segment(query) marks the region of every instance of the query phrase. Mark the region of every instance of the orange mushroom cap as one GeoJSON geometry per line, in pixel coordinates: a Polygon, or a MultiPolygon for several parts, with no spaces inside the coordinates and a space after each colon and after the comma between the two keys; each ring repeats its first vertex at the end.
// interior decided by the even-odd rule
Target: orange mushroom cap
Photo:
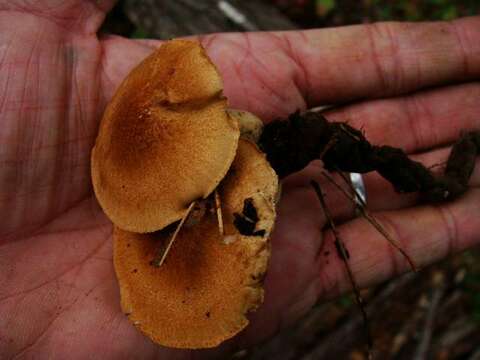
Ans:
{"type": "Polygon", "coordinates": [[[150,232],[158,230],[180,219],[191,202],[199,198],[205,198],[215,189],[227,172],[234,158],[238,144],[239,130],[237,121],[226,113],[227,101],[222,95],[222,80],[215,67],[197,41],[174,40],[165,43],[135,68],[122,83],[107,108],[101,123],[95,147],[92,152],[92,180],[97,199],[105,212],[115,225],[125,230],[136,232],[150,232]]]}
{"type": "Polygon", "coordinates": [[[215,214],[207,214],[197,225],[187,228],[182,228],[164,264],[159,268],[149,265],[162,241],[167,241],[170,234],[163,232],[139,234],[114,229],[114,264],[120,287],[122,308],[136,327],[158,344],[180,348],[199,348],[214,347],[241,331],[248,323],[246,313],[256,308],[263,300],[262,280],[267,267],[270,249],[268,240],[274,224],[276,195],[278,190],[278,178],[263,154],[250,141],[240,140],[238,152],[231,169],[219,187],[225,222],[225,229],[229,240],[227,245],[219,233],[215,214]],[[234,218],[242,213],[247,199],[255,206],[258,220],[255,226],[256,235],[242,235],[234,224],[234,218]]]}

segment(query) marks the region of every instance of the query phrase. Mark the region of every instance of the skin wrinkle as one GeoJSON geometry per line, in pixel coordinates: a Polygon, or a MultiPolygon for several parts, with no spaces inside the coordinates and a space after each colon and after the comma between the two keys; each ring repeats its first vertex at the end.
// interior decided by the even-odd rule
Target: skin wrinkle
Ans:
{"type": "MultiPolygon", "coordinates": [[[[35,346],[39,343],[46,337],[48,332],[52,329],[52,327],[57,320],[64,314],[68,314],[69,310],[75,306],[79,301],[84,300],[89,297],[90,294],[94,291],[100,286],[103,285],[103,279],[90,289],[87,293],[83,294],[79,294],[68,306],[62,307],[62,311],[55,313],[53,317],[48,323],[44,330],[40,333],[38,337],[17,352],[13,359],[19,359],[28,352],[35,348],[35,346]]],[[[70,288],[70,292],[73,290],[70,288]]],[[[67,297],[70,295],[68,293],[67,297]]]]}
{"type": "MultiPolygon", "coordinates": [[[[38,103],[38,101],[34,102],[30,99],[25,99],[24,103],[19,100],[9,99],[4,108],[5,113],[18,111],[18,106],[21,105],[24,110],[34,111],[43,110],[62,110],[67,109],[67,102],[62,98],[61,100],[57,100],[49,99],[49,104],[38,103]]],[[[94,103],[98,102],[98,99],[94,98],[88,99],[82,99],[81,103],[85,104],[94,103]]],[[[76,104],[71,104],[72,107],[75,108],[76,104]]],[[[36,66],[40,63],[35,62],[36,66]]]]}
{"type": "MultiPolygon", "coordinates": [[[[75,145],[85,147],[78,143],[74,143],[69,140],[65,141],[65,137],[64,135],[67,129],[62,133],[61,128],[57,133],[60,137],[58,141],[59,144],[63,143],[64,144],[69,143],[71,146],[62,145],[54,147],[57,151],[63,149],[65,151],[64,156],[56,156],[57,162],[56,170],[52,174],[52,178],[55,183],[52,183],[51,187],[52,194],[56,195],[48,197],[57,201],[50,201],[49,210],[45,213],[50,214],[58,213],[59,205],[65,202],[67,198],[58,193],[58,190],[64,189],[66,196],[70,196],[68,189],[56,185],[57,182],[65,182],[64,179],[73,179],[78,184],[82,183],[78,180],[77,182],[78,176],[73,177],[73,173],[70,169],[79,168],[75,165],[76,161],[74,161],[72,166],[72,154],[82,154],[81,148],[77,149],[74,148],[75,145]],[[68,164],[66,168],[64,163],[68,164]]],[[[72,84],[72,95],[67,95],[67,99],[77,96],[77,98],[73,99],[75,106],[69,106],[73,103],[67,101],[64,108],[71,108],[78,111],[75,117],[77,120],[77,128],[82,126],[85,130],[85,121],[83,118],[83,113],[81,107],[82,105],[75,89],[76,80],[74,79],[73,72],[74,65],[72,63],[71,68],[71,76],[67,75],[66,80],[68,81],[69,78],[73,80],[72,84]]],[[[33,169],[27,160],[23,169],[22,173],[30,173],[33,169]]],[[[59,122],[56,128],[62,127],[64,122],[58,117],[59,122]]],[[[33,136],[37,133],[36,129],[29,129],[33,136]]],[[[68,93],[70,88],[66,84],[64,93],[68,93]]],[[[88,176],[81,180],[83,181],[88,180],[88,176]]],[[[71,64],[72,62],[67,60],[66,64],[71,64]]],[[[36,162],[33,165],[34,167],[40,163],[36,162]]],[[[65,53],[65,50],[60,50],[60,53],[65,53]]],[[[29,149],[31,149],[33,154],[33,149],[30,145],[29,149]]],[[[87,188],[85,194],[91,189],[87,188]]],[[[23,144],[19,140],[17,144],[23,144]]],[[[31,193],[29,189],[26,194],[31,193]]],[[[31,53],[35,53],[35,48],[31,53]]],[[[17,156],[17,158],[22,158],[22,156],[17,156]]],[[[35,84],[39,85],[38,80],[35,84]]],[[[33,112],[34,114],[38,114],[38,112],[33,112]]],[[[15,169],[20,169],[20,166],[15,169]]],[[[68,133],[66,137],[68,140],[68,133]]],[[[24,158],[28,156],[23,156],[24,158]]],[[[38,191],[38,186],[36,188],[38,191]]]]}
{"type": "Polygon", "coordinates": [[[446,23],[449,25],[451,31],[455,36],[457,40],[463,62],[463,77],[466,78],[470,75],[469,64],[468,58],[469,60],[469,58],[466,46],[465,45],[463,40],[463,36],[461,36],[461,29],[458,27],[456,22],[451,22],[446,23]]]}
{"type": "MultiPolygon", "coordinates": [[[[89,33],[87,24],[87,20],[91,19],[94,15],[96,10],[104,14],[104,11],[98,7],[95,1],[88,1],[90,5],[93,5],[93,9],[88,10],[87,6],[79,5],[77,1],[70,1],[71,5],[68,4],[68,1],[60,2],[61,5],[56,7],[54,6],[48,7],[48,3],[44,1],[38,1],[38,7],[33,4],[23,6],[12,2],[11,1],[8,7],[0,7],[0,11],[24,14],[27,13],[51,23],[67,32],[73,29],[80,29],[85,33],[89,33]],[[64,15],[69,13],[72,15],[64,15]]],[[[92,28],[102,21],[103,17],[99,18],[101,19],[96,20],[92,27],[92,28]]]]}
{"type": "MultiPolygon", "coordinates": [[[[294,48],[289,36],[285,36],[285,34],[281,33],[275,36],[275,33],[271,33],[271,37],[272,36],[279,40],[279,44],[284,50],[289,58],[293,63],[296,69],[292,78],[299,93],[302,97],[305,103],[305,108],[310,102],[310,85],[308,79],[307,72],[305,66],[302,62],[302,60],[294,50],[294,48]]],[[[304,43],[303,46],[308,46],[308,43],[304,43]]]]}
{"type": "Polygon", "coordinates": [[[404,103],[404,111],[406,115],[406,121],[408,125],[412,139],[413,147],[416,149],[421,150],[428,146],[429,143],[437,144],[438,138],[435,134],[435,123],[435,119],[433,118],[431,113],[428,109],[428,105],[418,97],[406,97],[404,103]],[[422,118],[422,122],[417,121],[420,116],[422,118]],[[430,142],[425,139],[427,135],[430,142]]]}
{"type": "Polygon", "coordinates": [[[74,16],[63,19],[52,19],[52,17],[47,15],[40,12],[37,12],[33,10],[29,10],[26,8],[20,6],[16,6],[16,9],[8,8],[10,9],[0,9],[0,12],[3,11],[10,13],[13,16],[19,15],[19,16],[23,15],[27,13],[31,15],[42,19],[49,22],[54,25],[60,27],[64,31],[70,30],[70,26],[66,26],[62,23],[68,22],[72,20],[77,20],[74,16]]]}
{"type": "MultiPolygon", "coordinates": [[[[257,58],[256,60],[249,37],[249,33],[241,33],[241,39],[243,43],[242,45],[238,42],[233,42],[234,46],[242,50],[242,55],[239,62],[234,62],[234,69],[240,84],[242,84],[243,91],[244,95],[244,99],[246,103],[245,109],[252,109],[252,100],[247,89],[246,81],[241,79],[245,78],[244,74],[252,74],[258,83],[262,78],[250,64],[251,59],[256,65],[263,66],[257,58]]],[[[261,88],[266,88],[267,84],[263,82],[259,84],[261,88]]],[[[276,95],[274,91],[270,88],[268,88],[272,94],[276,95]]],[[[210,45],[213,46],[213,40],[210,45]]],[[[247,86],[251,86],[250,84],[247,86]]]]}
{"type": "MultiPolygon", "coordinates": [[[[125,325],[124,319],[125,315],[120,312],[114,312],[109,320],[104,321],[100,327],[100,328],[104,329],[113,333],[119,332],[120,328],[125,325]],[[109,329],[113,329],[113,331],[111,330],[109,329]]],[[[116,341],[116,339],[112,337],[112,341],[116,341]]]]}
{"type": "MultiPolygon", "coordinates": [[[[124,319],[125,315],[120,312],[115,313],[114,311],[111,316],[100,324],[99,328],[103,331],[107,331],[113,335],[113,334],[118,333],[120,329],[125,323],[124,324],[124,319]]],[[[111,342],[115,342],[117,340],[112,336],[111,335],[110,340],[111,342]]],[[[105,355],[109,354],[107,352],[105,355]]],[[[105,348],[108,349],[108,347],[105,348]]]]}
{"type": "MultiPolygon", "coordinates": [[[[288,100],[283,96],[280,94],[282,93],[275,89],[275,87],[270,85],[268,81],[261,75],[256,71],[252,71],[250,72],[253,78],[259,85],[261,89],[263,89],[267,90],[269,94],[276,98],[280,104],[285,102],[288,100]]],[[[256,63],[260,68],[260,64],[257,63],[257,60],[255,60],[256,63]]]]}
{"type": "MultiPolygon", "coordinates": [[[[17,146],[12,147],[15,151],[17,155],[16,157],[22,157],[18,154],[27,154],[30,146],[28,144],[30,144],[34,141],[34,137],[30,136],[25,142],[23,139],[21,130],[23,123],[27,124],[28,117],[25,111],[21,105],[17,111],[20,115],[20,123],[13,125],[17,130],[17,146]],[[23,146],[24,143],[28,145],[23,146]]],[[[33,55],[36,53],[39,42],[39,38],[41,38],[41,31],[40,33],[36,33],[36,37],[30,52],[27,57],[26,68],[22,73],[24,78],[35,77],[36,75],[34,71],[32,75],[32,63],[33,55]]],[[[23,172],[24,166],[14,168],[15,170],[14,181],[10,183],[20,183],[20,187],[22,186],[23,178],[21,175],[23,172]]],[[[23,92],[20,96],[20,100],[27,98],[27,87],[23,87],[23,92]]],[[[10,217],[15,217],[15,214],[9,211],[10,217]]],[[[34,119],[32,128],[36,126],[36,122],[34,119]]],[[[23,212],[22,209],[15,208],[16,210],[20,210],[20,214],[23,212]]],[[[32,134],[32,129],[30,129],[28,134],[32,134]]]]}
{"type": "MultiPolygon", "coordinates": [[[[45,184],[47,185],[36,185],[34,190],[28,189],[30,190],[15,193],[7,195],[4,197],[0,197],[0,202],[7,202],[12,199],[25,197],[29,195],[37,195],[51,191],[56,192],[58,189],[58,185],[50,183],[45,184]]],[[[75,184],[81,184],[90,179],[90,177],[87,173],[88,171],[89,163],[87,159],[83,159],[84,163],[77,163],[79,164],[74,163],[67,165],[72,169],[84,168],[86,169],[85,173],[83,177],[77,175],[72,181],[69,185],[75,184]]],[[[27,161],[19,163],[28,163],[27,161]]]]}
{"type": "Polygon", "coordinates": [[[22,6],[11,1],[7,2],[10,6],[5,7],[0,5],[0,11],[11,12],[18,12],[22,14],[27,13],[50,22],[66,31],[67,33],[73,30],[79,30],[85,35],[94,35],[105,18],[105,13],[113,7],[115,1],[106,1],[88,0],[88,6],[84,3],[77,1],[70,1],[70,6],[67,1],[59,2],[61,4],[58,8],[52,7],[45,9],[46,5],[45,1],[38,1],[40,7],[30,6],[22,6]]]}
{"type": "MultiPolygon", "coordinates": [[[[252,70],[250,72],[254,75],[256,80],[260,83],[260,85],[269,90],[269,92],[277,97],[282,103],[287,101],[286,97],[282,95],[280,91],[277,90],[269,84],[268,85],[267,77],[260,76],[258,71],[253,70],[256,68],[262,68],[266,73],[269,73],[269,69],[260,60],[256,55],[256,51],[251,51],[249,58],[254,64],[256,66],[251,66],[252,70]]],[[[266,34],[266,36],[273,36],[270,34],[266,34]]],[[[289,59],[294,62],[295,61],[291,58],[289,59]]],[[[302,93],[297,89],[300,94],[302,93]]],[[[271,75],[274,76],[274,74],[271,75]]]]}
{"type": "MultiPolygon", "coordinates": [[[[66,210],[63,214],[67,219],[75,213],[75,210],[82,208],[84,212],[88,212],[88,214],[82,213],[81,215],[86,217],[90,220],[84,228],[85,232],[87,230],[100,229],[107,226],[110,233],[112,232],[112,225],[111,223],[102,212],[93,197],[89,197],[81,201],[77,204],[74,204],[71,208],[66,210]],[[85,208],[81,205],[85,202],[85,208]]],[[[62,224],[61,218],[54,219],[31,235],[31,237],[52,234],[65,233],[69,231],[73,233],[78,229],[75,222],[74,226],[68,222],[68,227],[62,226],[59,227],[56,223],[60,222],[62,224]]]]}
{"type": "MultiPolygon", "coordinates": [[[[406,77],[405,71],[405,67],[402,61],[402,57],[400,56],[398,40],[396,36],[395,31],[390,23],[386,23],[383,29],[383,34],[386,36],[389,47],[388,54],[393,58],[392,67],[393,68],[392,75],[392,81],[393,85],[389,85],[393,93],[397,93],[403,92],[403,89],[406,88],[404,84],[404,80],[406,77]]],[[[397,27],[402,28],[400,27],[406,28],[406,26],[400,23],[397,23],[397,27]]]]}
{"type": "MultiPolygon", "coordinates": [[[[42,144],[33,148],[32,153],[38,154],[43,151],[47,153],[57,148],[57,146],[67,146],[75,144],[80,144],[84,142],[90,144],[96,139],[95,135],[87,135],[87,136],[69,139],[58,143],[52,144],[45,144],[47,145],[42,144]]],[[[16,158],[12,160],[7,159],[3,160],[0,159],[0,164],[10,164],[27,162],[31,160],[29,157],[24,157],[22,158],[16,158]]],[[[3,141],[2,139],[2,144],[5,145],[16,144],[16,142],[10,141],[3,141]]],[[[78,166],[77,164],[73,166],[78,166]]]]}
{"type": "MultiPolygon", "coordinates": [[[[102,250],[104,246],[108,244],[108,240],[110,240],[111,234],[106,236],[103,242],[102,242],[76,264],[73,264],[71,268],[68,268],[61,272],[57,275],[52,278],[45,281],[33,287],[25,289],[21,291],[14,293],[5,295],[2,297],[0,297],[0,303],[5,301],[13,297],[23,295],[27,295],[32,292],[48,285],[53,282],[58,280],[67,275],[72,271],[76,269],[80,271],[85,264],[87,262],[98,253],[102,250]]],[[[27,240],[31,241],[35,236],[27,240]]]]}
{"type": "Polygon", "coordinates": [[[388,73],[385,68],[385,66],[381,59],[377,43],[379,38],[379,34],[381,34],[380,29],[384,28],[380,28],[377,24],[370,24],[365,27],[367,37],[369,40],[371,52],[371,58],[374,65],[379,83],[380,84],[379,89],[381,93],[386,93],[389,89],[388,73]]]}
{"type": "MultiPolygon", "coordinates": [[[[40,112],[36,112],[33,121],[33,126],[32,133],[33,133],[31,146],[30,147],[30,153],[34,158],[34,149],[37,144],[42,147],[43,143],[42,136],[37,134],[41,134],[44,129],[44,124],[41,120],[40,112]]],[[[32,96],[37,104],[39,103],[39,94],[41,93],[40,82],[40,62],[35,62],[31,65],[35,67],[35,72],[37,75],[37,80],[32,87],[35,87],[35,95],[32,96]]],[[[33,172],[40,172],[40,162],[33,162],[33,172]]],[[[23,107],[25,103],[22,106],[25,112],[29,112],[23,107]]]]}
{"type": "MultiPolygon", "coordinates": [[[[67,299],[70,298],[72,291],[75,290],[82,293],[78,295],[66,306],[65,305],[61,306],[62,311],[55,312],[53,318],[49,322],[47,326],[44,330],[40,332],[39,336],[32,342],[25,347],[20,350],[16,358],[23,354],[27,351],[32,348],[46,335],[48,331],[55,322],[59,319],[62,314],[68,313],[71,308],[76,305],[81,298],[86,299],[98,286],[103,284],[103,281],[101,281],[88,290],[84,295],[81,289],[76,286],[75,285],[82,269],[80,266],[77,270],[73,277],[71,284],[65,283],[63,284],[63,288],[68,288],[68,292],[63,296],[67,299]]],[[[54,282],[58,285],[61,281],[57,278],[54,282]]],[[[57,286],[57,294],[60,290],[61,286],[57,286]]]]}
{"type": "MultiPolygon", "coordinates": [[[[75,71],[78,64],[76,61],[76,51],[74,43],[67,42],[62,45],[60,53],[65,69],[65,74],[62,82],[63,92],[66,100],[68,117],[74,119],[73,125],[75,132],[79,130],[76,126],[78,122],[76,116],[78,109],[70,106],[75,104],[75,99],[77,95],[74,88],[75,82],[75,71]]],[[[50,202],[46,212],[53,214],[58,213],[59,204],[64,202],[61,184],[64,179],[64,174],[69,171],[64,169],[64,158],[68,160],[69,164],[72,155],[70,149],[73,147],[61,145],[57,147],[57,155],[53,164],[51,177],[52,181],[51,194],[50,198],[55,200],[50,202]]],[[[69,139],[71,135],[70,130],[70,126],[58,115],[55,128],[56,130],[55,143],[62,143],[63,138],[69,139]]]]}
{"type": "Polygon", "coordinates": [[[451,254],[454,253],[455,249],[460,248],[459,244],[458,229],[457,222],[454,216],[447,205],[443,207],[434,207],[435,210],[437,210],[438,214],[441,218],[444,225],[445,230],[447,239],[446,243],[447,247],[447,254],[451,254]]]}
{"type": "MultiPolygon", "coordinates": [[[[48,321],[46,326],[40,333],[33,341],[28,343],[23,347],[21,349],[17,350],[17,354],[12,359],[17,359],[21,357],[27,351],[35,346],[42,337],[46,334],[53,324],[63,313],[67,312],[73,306],[80,296],[78,296],[67,306],[63,306],[61,311],[54,313],[52,318],[48,321]]],[[[66,298],[68,298],[73,290],[74,286],[68,287],[69,289],[66,298]]],[[[58,286],[57,288],[57,295],[58,293],[58,286]]]]}
{"type": "MultiPolygon", "coordinates": [[[[54,215],[48,219],[50,220],[23,224],[23,230],[16,229],[2,234],[0,234],[0,246],[11,241],[19,241],[35,234],[35,232],[47,226],[56,220],[55,216],[59,214],[52,214],[54,215]]],[[[89,197],[78,200],[78,202],[73,204],[68,208],[63,210],[62,213],[68,213],[69,209],[73,209],[81,203],[89,198],[89,197]]],[[[51,213],[47,215],[52,215],[51,213]]]]}
{"type": "MultiPolygon", "coordinates": [[[[20,98],[20,106],[18,110],[20,122],[16,126],[16,139],[18,144],[15,148],[15,158],[21,157],[29,155],[29,147],[31,147],[33,140],[32,133],[34,130],[29,126],[28,121],[29,120],[28,113],[22,108],[22,104],[27,95],[28,87],[24,85],[20,98]],[[21,131],[26,128],[30,130],[27,132],[28,137],[21,131]],[[21,144],[26,144],[26,146],[18,146],[21,144]]],[[[36,32],[31,49],[27,57],[27,61],[25,69],[22,68],[24,79],[30,79],[30,75],[34,78],[36,74],[31,74],[31,62],[40,42],[41,34],[41,30],[36,32]]],[[[26,185],[25,177],[23,176],[25,172],[25,164],[22,164],[22,166],[16,167],[13,183],[16,184],[15,188],[16,192],[26,185]]],[[[25,216],[27,203],[25,202],[20,204],[11,211],[8,216],[12,222],[17,223],[19,218],[20,219],[25,216]]],[[[35,122],[34,120],[33,128],[35,127],[35,122]]]]}
{"type": "MultiPolygon", "coordinates": [[[[235,43],[235,45],[233,45],[239,49],[242,49],[243,54],[238,57],[240,59],[238,62],[234,60],[233,59],[232,66],[237,78],[237,84],[240,84],[242,89],[243,99],[246,103],[245,109],[249,109],[251,108],[250,104],[250,100],[248,95],[247,88],[245,81],[246,80],[242,80],[243,78],[242,74],[241,69],[247,56],[248,56],[247,51],[245,48],[240,46],[239,44],[235,43]]],[[[211,42],[212,47],[214,43],[213,41],[212,41],[211,42]]]]}
{"type": "MultiPolygon", "coordinates": [[[[415,76],[412,76],[410,80],[413,84],[413,89],[420,89],[426,87],[421,85],[427,82],[424,78],[424,73],[423,75],[422,67],[420,61],[417,61],[419,60],[413,62],[413,67],[411,63],[409,67],[410,69],[414,68],[415,76]]],[[[411,43],[414,43],[413,38],[413,31],[409,31],[406,35],[411,43]]],[[[408,89],[408,84],[407,87],[408,89]]]]}
{"type": "MultiPolygon", "coordinates": [[[[57,193],[57,189],[55,185],[50,184],[42,187],[36,187],[35,191],[31,191],[29,190],[24,192],[20,192],[5,196],[6,197],[0,197],[0,203],[7,203],[12,200],[17,199],[21,199],[29,196],[38,195],[49,193],[57,193]]],[[[86,175],[83,177],[75,177],[75,180],[70,183],[70,185],[81,184],[88,180],[90,176],[86,175]]],[[[83,166],[78,165],[74,167],[80,168],[83,166]]],[[[78,200],[81,201],[85,200],[85,197],[78,200]]],[[[84,167],[88,170],[88,165],[84,167]]],[[[62,209],[62,211],[66,209],[62,209]]]]}
{"type": "MultiPolygon", "coordinates": [[[[275,74],[270,74],[270,76],[261,75],[259,69],[262,69],[266,74],[270,73],[270,69],[266,67],[264,63],[257,57],[255,49],[254,49],[248,33],[242,33],[246,43],[245,50],[245,56],[241,64],[241,69],[246,69],[240,73],[245,74],[249,74],[253,77],[254,81],[258,83],[261,89],[266,89],[274,98],[278,99],[279,109],[284,104],[288,103],[288,99],[284,96],[275,88],[279,87],[270,85],[271,79],[275,78],[275,74]]],[[[296,84],[293,85],[296,91],[300,96],[301,100],[299,102],[297,109],[300,108],[305,109],[305,101],[300,90],[296,84]]],[[[272,103],[276,102],[271,100],[272,104],[271,113],[277,113],[277,107],[272,103]]],[[[273,35],[265,32],[264,37],[272,37],[273,35]]],[[[288,59],[295,64],[294,60],[287,55],[288,59]]],[[[253,98],[255,102],[262,101],[257,98],[253,98]]],[[[262,102],[263,107],[265,112],[265,106],[262,102]]],[[[250,105],[252,102],[248,101],[250,105]]]]}
{"type": "MultiPolygon", "coordinates": [[[[13,41],[13,39],[12,39],[5,45],[5,49],[3,51],[3,55],[0,61],[0,72],[2,73],[6,73],[6,77],[4,89],[0,97],[0,115],[4,114],[7,95],[7,91],[9,88],[10,81],[11,77],[11,73],[9,69],[11,65],[5,61],[7,57],[10,47],[13,41]]],[[[14,37],[13,35],[12,38],[14,37]]]]}
{"type": "MultiPolygon", "coordinates": [[[[33,343],[29,344],[20,351],[20,354],[23,354],[25,349],[31,348],[47,331],[55,321],[59,318],[62,313],[66,313],[78,300],[80,296],[79,294],[68,306],[62,305],[62,310],[64,311],[56,313],[53,319],[49,322],[47,326],[34,341],[33,343]]],[[[68,282],[63,284],[63,288],[68,288],[68,292],[63,296],[67,299],[69,298],[71,293],[74,289],[77,290],[81,290],[75,285],[83,266],[90,258],[86,257],[85,261],[80,264],[77,264],[78,268],[73,267],[68,271],[63,274],[63,276],[67,275],[70,271],[77,269],[76,273],[73,275],[73,279],[67,287],[68,282]]],[[[57,296],[61,288],[58,284],[60,283],[60,278],[58,278],[48,283],[54,282],[57,286],[56,285],[57,292],[57,296]]],[[[99,252],[103,246],[107,242],[102,242],[98,248],[99,252]]],[[[22,297],[24,298],[29,294],[27,293],[22,297]]]]}
{"type": "MultiPolygon", "coordinates": [[[[93,230],[102,228],[107,227],[105,226],[111,227],[111,223],[99,223],[101,224],[94,225],[90,225],[86,227],[80,227],[76,228],[74,227],[70,227],[67,229],[60,230],[56,230],[54,233],[55,235],[66,234],[71,234],[80,233],[86,230],[93,230]]],[[[38,232],[33,235],[33,237],[38,236],[46,235],[50,235],[52,232],[48,229],[45,231],[39,230],[38,232]]]]}

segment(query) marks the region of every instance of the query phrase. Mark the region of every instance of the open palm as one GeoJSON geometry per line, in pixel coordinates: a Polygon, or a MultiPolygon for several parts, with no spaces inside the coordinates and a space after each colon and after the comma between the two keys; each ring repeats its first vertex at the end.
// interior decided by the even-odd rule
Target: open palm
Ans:
{"type": "MultiPolygon", "coordinates": [[[[188,357],[193,353],[161,348],[139,334],[120,311],[118,289],[112,264],[111,225],[100,210],[93,195],[89,172],[89,158],[102,112],[123,76],[158,44],[115,37],[98,38],[96,32],[112,2],[90,0],[0,1],[0,352],[4,357],[80,358],[95,355],[99,358],[188,357]]],[[[331,111],[328,116],[363,128],[372,141],[401,147],[429,165],[445,160],[449,145],[464,128],[480,130],[480,18],[471,18],[447,24],[385,24],[303,32],[211,35],[200,39],[224,77],[226,95],[233,107],[249,110],[268,120],[313,106],[364,99],[359,103],[331,111]],[[434,85],[438,88],[409,95],[404,95],[434,85]]],[[[335,255],[331,233],[321,231],[325,222],[308,180],[321,177],[318,164],[286,179],[273,244],[273,255],[266,282],[266,303],[252,318],[251,326],[242,334],[216,350],[194,352],[194,356],[215,356],[236,346],[248,346],[267,337],[305,313],[316,301],[334,296],[350,288],[342,264],[335,255]]],[[[480,189],[480,173],[477,166],[470,192],[454,203],[437,207],[415,206],[416,196],[397,196],[389,185],[373,174],[366,177],[370,208],[420,266],[480,242],[480,189]]],[[[364,286],[388,278],[406,269],[406,262],[362,220],[354,218],[352,206],[326,184],[327,200],[341,223],[340,232],[351,253],[351,265],[360,284],[364,286]]]]}

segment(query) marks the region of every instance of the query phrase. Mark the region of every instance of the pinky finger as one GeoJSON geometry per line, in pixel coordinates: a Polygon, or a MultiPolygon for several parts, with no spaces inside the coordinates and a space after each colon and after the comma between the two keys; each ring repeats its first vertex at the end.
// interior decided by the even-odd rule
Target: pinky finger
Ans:
{"type": "MultiPolygon", "coordinates": [[[[374,213],[377,219],[389,233],[403,248],[415,263],[418,268],[425,266],[464,249],[480,244],[480,188],[471,190],[455,202],[436,206],[425,206],[385,212],[374,213]]],[[[337,227],[341,238],[350,254],[349,262],[357,282],[360,287],[370,286],[407,271],[410,269],[404,257],[397,251],[368,223],[360,218],[337,227]]],[[[320,298],[331,298],[351,289],[344,265],[341,259],[336,255],[333,234],[329,230],[325,235],[324,244],[316,263],[318,274],[316,278],[316,290],[320,298]]]]}

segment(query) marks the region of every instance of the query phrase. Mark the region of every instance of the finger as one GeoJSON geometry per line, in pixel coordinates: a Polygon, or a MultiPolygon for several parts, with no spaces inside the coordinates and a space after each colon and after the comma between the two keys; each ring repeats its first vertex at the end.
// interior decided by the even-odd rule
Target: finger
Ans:
{"type": "Polygon", "coordinates": [[[451,86],[420,92],[406,96],[359,103],[330,111],[325,114],[329,120],[346,122],[355,127],[363,130],[368,140],[377,145],[388,145],[402,148],[408,153],[418,152],[453,142],[466,130],[480,130],[480,82],[473,82],[459,85],[451,86]]]}
{"type": "MultiPolygon", "coordinates": [[[[388,212],[376,213],[376,217],[393,238],[403,247],[419,268],[432,263],[452,254],[476,245],[480,243],[480,223],[477,216],[480,211],[480,189],[471,189],[467,194],[457,201],[439,206],[425,206],[411,209],[388,212]]],[[[380,282],[409,270],[407,262],[372,226],[362,219],[359,219],[343,225],[338,228],[340,235],[350,254],[349,262],[359,286],[366,287],[380,282]]],[[[327,231],[322,251],[331,253],[330,257],[319,256],[316,264],[317,268],[316,289],[320,297],[332,297],[351,288],[342,262],[335,252],[334,240],[330,231],[327,231]]]]}
{"type": "MultiPolygon", "coordinates": [[[[480,75],[480,44],[476,40],[480,34],[480,16],[447,23],[384,23],[373,25],[362,25],[331,29],[270,33],[219,34],[198,37],[224,77],[225,93],[233,107],[251,111],[266,120],[287,115],[293,111],[326,103],[336,103],[367,97],[372,98],[396,95],[436,85],[452,82],[478,79],[480,75]]],[[[134,47],[132,42],[118,41],[109,43],[105,47],[105,58],[117,71],[116,61],[126,62],[120,54],[126,54],[129,61],[144,55],[145,49],[158,46],[158,42],[143,42],[134,47]],[[112,54],[120,55],[112,58],[112,54]]],[[[135,63],[131,61],[130,66],[123,66],[121,76],[108,76],[113,79],[121,79],[135,63]]],[[[106,73],[112,73],[107,66],[103,66],[106,73]]],[[[112,81],[107,88],[119,85],[112,81]]]]}
{"type": "Polygon", "coordinates": [[[449,82],[476,79],[480,76],[480,44],[477,40],[480,34],[480,16],[447,23],[385,23],[296,32],[215,35],[203,37],[202,41],[209,53],[221,70],[225,80],[227,94],[235,107],[250,110],[268,119],[275,115],[285,115],[304,106],[314,106],[326,103],[337,103],[355,99],[391,96],[449,82]],[[281,114],[274,109],[283,110],[281,114]],[[255,92],[251,89],[261,89],[255,92]]]}

